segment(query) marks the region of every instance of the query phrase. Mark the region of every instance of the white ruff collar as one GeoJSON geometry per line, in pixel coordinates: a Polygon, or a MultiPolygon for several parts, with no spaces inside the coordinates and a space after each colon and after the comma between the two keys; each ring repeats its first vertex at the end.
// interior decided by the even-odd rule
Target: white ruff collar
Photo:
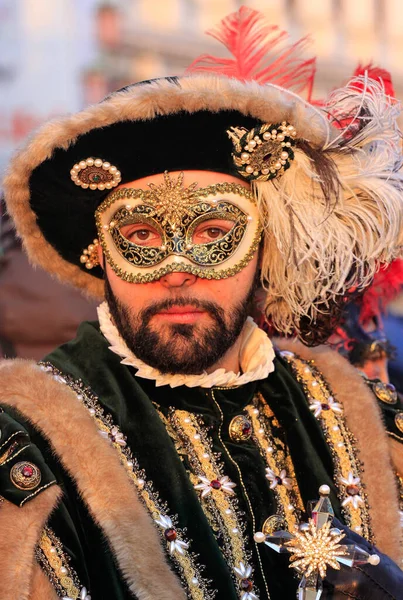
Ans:
{"type": "Polygon", "coordinates": [[[239,356],[242,374],[228,371],[222,368],[217,370],[210,374],[204,372],[200,375],[162,374],[156,369],[148,365],[136,357],[128,348],[112,321],[107,303],[103,302],[97,309],[101,331],[110,344],[110,350],[122,357],[121,364],[135,367],[137,371],[136,376],[156,381],[156,386],[168,385],[174,387],[185,385],[189,387],[239,386],[252,381],[264,379],[274,370],[273,362],[275,355],[271,341],[265,332],[258,327],[251,317],[248,317],[241,334],[242,340],[239,356]]]}

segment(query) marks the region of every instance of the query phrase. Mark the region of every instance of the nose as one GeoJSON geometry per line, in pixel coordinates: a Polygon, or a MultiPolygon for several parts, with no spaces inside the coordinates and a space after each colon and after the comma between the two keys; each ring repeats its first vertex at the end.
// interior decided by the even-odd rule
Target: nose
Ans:
{"type": "Polygon", "coordinates": [[[161,277],[159,281],[164,287],[169,288],[173,288],[188,287],[194,284],[196,280],[196,276],[190,273],[180,272],[172,272],[174,273],[169,273],[161,277]]]}

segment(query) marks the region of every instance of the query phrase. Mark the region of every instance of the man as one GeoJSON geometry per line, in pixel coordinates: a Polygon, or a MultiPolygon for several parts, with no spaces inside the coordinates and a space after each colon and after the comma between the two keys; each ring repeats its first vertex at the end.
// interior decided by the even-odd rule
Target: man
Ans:
{"type": "MultiPolygon", "coordinates": [[[[401,176],[395,171],[400,154],[395,105],[374,82],[370,94],[353,85],[336,93],[324,113],[277,85],[257,85],[219,76],[198,74],[141,83],[114,94],[100,104],[42,129],[11,164],[5,182],[7,202],[31,258],[59,277],[107,300],[99,307],[99,323],[83,323],[75,340],[49,354],[40,366],[20,361],[3,363],[0,372],[1,431],[0,492],[4,499],[0,514],[0,598],[10,598],[219,599],[294,598],[300,577],[292,575],[287,554],[273,552],[264,542],[279,528],[294,533],[308,518],[310,500],[329,494],[337,517],[354,554],[371,563],[355,569],[328,570],[311,585],[307,565],[300,597],[332,598],[400,598],[402,582],[398,491],[395,469],[401,466],[401,433],[389,441],[374,396],[352,366],[330,350],[297,346],[301,359],[288,349],[275,356],[269,338],[247,318],[257,286],[264,289],[263,309],[285,332],[295,327],[310,344],[323,337],[349,288],[367,283],[381,260],[387,262],[397,253],[402,219],[401,176]],[[347,131],[333,130],[328,114],[338,118],[358,110],[359,120],[347,131]]],[[[323,546],[320,557],[334,565],[335,557],[323,546]]]]}

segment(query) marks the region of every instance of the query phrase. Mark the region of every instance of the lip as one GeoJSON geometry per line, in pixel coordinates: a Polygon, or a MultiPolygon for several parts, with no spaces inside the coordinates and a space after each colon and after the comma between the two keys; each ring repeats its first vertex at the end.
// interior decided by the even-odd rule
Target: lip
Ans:
{"type": "Polygon", "coordinates": [[[185,306],[174,306],[169,309],[163,310],[157,313],[155,316],[160,317],[167,321],[174,322],[189,323],[194,322],[199,319],[201,315],[205,314],[206,311],[197,308],[191,305],[187,305],[185,306]]]}

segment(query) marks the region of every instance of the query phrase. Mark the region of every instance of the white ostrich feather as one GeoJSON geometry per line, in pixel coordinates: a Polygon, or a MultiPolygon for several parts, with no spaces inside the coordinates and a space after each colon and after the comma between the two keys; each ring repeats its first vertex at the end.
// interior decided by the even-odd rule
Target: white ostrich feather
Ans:
{"type": "Polygon", "coordinates": [[[402,163],[401,135],[396,120],[400,110],[398,103],[385,94],[382,85],[361,76],[347,86],[334,92],[324,110],[338,120],[353,116],[353,121],[337,135],[329,134],[329,140],[320,151],[330,165],[328,176],[334,182],[330,188],[323,185],[315,163],[297,143],[294,161],[282,177],[266,182],[254,182],[254,188],[265,229],[262,263],[262,283],[267,291],[266,312],[280,330],[286,333],[298,328],[299,320],[306,315],[313,320],[324,307],[354,287],[362,288],[369,284],[381,263],[388,263],[402,254],[401,240],[403,220],[403,177],[399,170],[402,163]],[[324,197],[327,189],[333,190],[331,197],[324,197]],[[353,129],[359,120],[361,129],[353,129]]]}

